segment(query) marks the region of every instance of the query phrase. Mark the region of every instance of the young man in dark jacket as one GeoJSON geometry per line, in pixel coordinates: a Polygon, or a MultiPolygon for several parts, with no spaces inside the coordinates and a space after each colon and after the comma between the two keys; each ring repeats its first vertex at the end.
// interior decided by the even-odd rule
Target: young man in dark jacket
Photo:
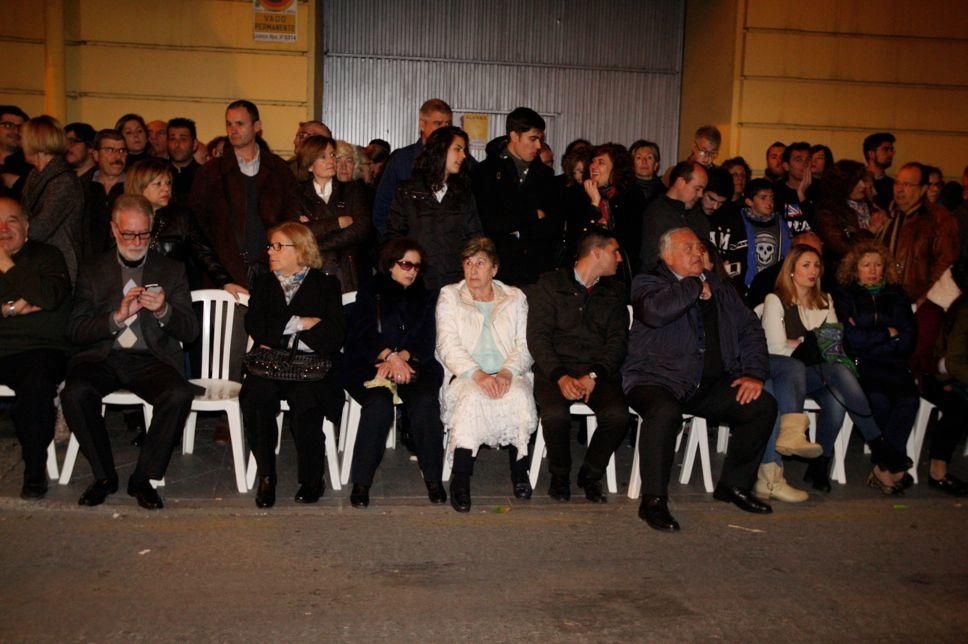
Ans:
{"type": "Polygon", "coordinates": [[[770,513],[772,508],[751,495],[759,464],[776,417],[776,401],[761,389],[770,372],[765,335],[758,319],[744,304],[734,289],[706,268],[705,245],[691,229],[682,226],[662,234],[659,246],[661,262],[654,271],[636,278],[632,286],[633,325],[630,334],[628,355],[622,368],[623,386],[631,406],[644,420],[639,445],[643,491],[639,517],[657,530],[678,531],[679,525],[669,512],[667,490],[674,457],[676,436],[681,429],[683,413],[715,418],[732,425],[730,447],[713,497],[753,513],[770,513]]]}
{"type": "Polygon", "coordinates": [[[543,163],[539,156],[544,135],[545,120],[531,108],[518,107],[509,114],[506,121],[507,142],[477,167],[474,174],[474,187],[479,215],[485,234],[495,242],[500,258],[498,279],[507,284],[518,286],[535,283],[541,273],[555,268],[562,237],[561,217],[557,211],[556,188],[553,170],[543,163]]]}
{"type": "Polygon", "coordinates": [[[576,402],[584,402],[595,412],[598,426],[589,444],[577,481],[588,499],[595,503],[606,502],[602,487],[602,478],[609,460],[626,435],[629,415],[621,385],[619,371],[627,347],[628,311],[625,302],[625,286],[613,277],[623,257],[613,232],[594,226],[578,240],[578,260],[573,266],[544,274],[528,292],[529,310],[527,332],[528,345],[535,362],[535,395],[540,411],[551,476],[549,496],[560,501],[570,500],[570,405],[576,402]]]}

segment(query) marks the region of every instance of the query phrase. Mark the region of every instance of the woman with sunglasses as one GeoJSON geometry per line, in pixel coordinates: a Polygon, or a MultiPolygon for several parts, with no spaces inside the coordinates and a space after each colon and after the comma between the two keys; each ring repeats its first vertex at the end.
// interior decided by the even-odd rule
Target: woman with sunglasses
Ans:
{"type": "Polygon", "coordinates": [[[268,231],[268,257],[270,272],[260,275],[253,281],[248,311],[245,317],[245,328],[256,346],[278,349],[294,349],[301,353],[313,353],[331,362],[332,366],[322,379],[309,381],[284,381],[250,373],[244,380],[239,394],[247,440],[255,457],[257,468],[256,505],[261,508],[273,507],[276,497],[276,473],[277,417],[282,399],[287,400],[290,410],[290,427],[294,436],[297,454],[299,488],[295,496],[296,503],[316,503],[324,492],[323,475],[325,448],[322,426],[325,417],[338,424],[343,398],[337,364],[345,333],[339,281],[319,270],[322,263],[313,233],[301,223],[286,222],[268,231]]]}
{"type": "Polygon", "coordinates": [[[426,289],[436,292],[442,287],[459,281],[464,277],[460,253],[467,241],[481,234],[482,230],[473,193],[467,164],[468,136],[461,128],[447,126],[436,130],[428,139],[423,150],[414,162],[412,178],[398,185],[390,210],[390,214],[384,240],[407,236],[416,240],[424,250],[423,282],[426,289]]]}
{"type": "Polygon", "coordinates": [[[430,503],[444,503],[447,498],[442,482],[443,432],[438,395],[442,380],[442,370],[434,357],[436,335],[434,311],[435,298],[423,286],[421,278],[423,251],[418,243],[408,238],[398,238],[387,243],[381,251],[376,278],[360,290],[350,316],[342,366],[344,387],[362,407],[352,462],[352,482],[351,503],[356,509],[369,506],[369,492],[376,471],[383,457],[387,436],[395,414],[394,403],[401,403],[410,421],[410,429],[430,503]]]}

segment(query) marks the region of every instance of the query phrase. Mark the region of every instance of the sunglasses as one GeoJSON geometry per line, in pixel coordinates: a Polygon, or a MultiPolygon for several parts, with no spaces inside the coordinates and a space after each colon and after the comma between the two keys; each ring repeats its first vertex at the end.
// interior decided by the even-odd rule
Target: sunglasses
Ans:
{"type": "Polygon", "coordinates": [[[417,262],[412,262],[404,260],[400,260],[395,262],[401,269],[407,272],[414,271],[419,271],[422,265],[421,263],[417,262]]]}

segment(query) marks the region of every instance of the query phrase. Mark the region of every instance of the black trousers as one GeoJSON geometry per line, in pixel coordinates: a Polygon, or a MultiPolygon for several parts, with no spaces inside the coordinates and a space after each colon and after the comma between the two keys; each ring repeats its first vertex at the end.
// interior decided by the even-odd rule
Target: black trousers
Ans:
{"type": "Polygon", "coordinates": [[[643,495],[666,496],[674,459],[676,437],[682,426],[682,413],[691,414],[705,418],[715,418],[732,426],[729,447],[720,478],[720,484],[749,490],[754,485],[759,465],[775,421],[777,410],[775,399],[765,391],[754,401],[742,406],[736,400],[736,389],[730,386],[731,379],[723,378],[710,385],[701,387],[696,394],[685,400],[679,400],[668,390],[661,386],[644,385],[633,388],[627,395],[630,405],[643,419],[639,445],[640,468],[643,495]]]}
{"type": "MultiPolygon", "coordinates": [[[[410,431],[424,480],[438,483],[442,477],[443,445],[443,428],[440,417],[439,394],[441,383],[440,379],[421,374],[421,378],[411,384],[397,386],[397,390],[409,419],[410,431]]],[[[395,412],[391,392],[384,387],[366,388],[359,386],[349,391],[362,408],[352,460],[352,479],[354,484],[370,486],[385,452],[385,445],[395,412]]]]}
{"type": "Polygon", "coordinates": [[[249,375],[245,378],[240,394],[240,401],[247,440],[256,460],[259,476],[276,476],[276,462],[275,451],[278,435],[276,419],[280,409],[281,400],[287,400],[290,410],[290,426],[295,442],[298,467],[298,483],[303,484],[315,484],[321,480],[324,472],[325,448],[322,426],[327,414],[337,425],[341,403],[334,399],[342,393],[332,385],[329,378],[313,382],[289,382],[266,379],[258,376],[249,375]]]}
{"type": "Polygon", "coordinates": [[[49,349],[36,349],[0,358],[0,383],[13,389],[16,395],[11,411],[11,415],[25,464],[24,481],[42,482],[46,480],[46,450],[53,437],[56,414],[54,404],[58,386],[63,378],[66,358],[63,352],[49,349]]]}
{"type": "Polygon", "coordinates": [[[193,387],[178,370],[149,354],[113,350],[102,363],[86,362],[75,365],[69,371],[61,398],[63,410],[69,427],[76,437],[96,479],[112,479],[117,477],[110,441],[101,411],[101,398],[120,388],[126,388],[153,406],[153,415],[132,479],[159,479],[164,477],[174,447],[184,427],[194,396],[193,387]]]}
{"type": "MultiPolygon", "coordinates": [[[[584,460],[584,464],[592,481],[600,479],[604,474],[610,458],[628,433],[628,407],[620,383],[616,381],[599,379],[587,404],[596,413],[597,429],[588,445],[584,460]]],[[[551,474],[568,478],[572,466],[570,438],[571,420],[570,407],[573,402],[564,398],[557,384],[544,377],[535,376],[534,393],[539,410],[551,474]]]]}
{"type": "Polygon", "coordinates": [[[924,397],[936,405],[940,418],[935,416],[929,426],[930,443],[929,458],[933,460],[939,460],[950,463],[958,442],[965,431],[968,414],[968,400],[952,389],[948,383],[942,382],[931,376],[926,376],[922,382],[924,397]]]}

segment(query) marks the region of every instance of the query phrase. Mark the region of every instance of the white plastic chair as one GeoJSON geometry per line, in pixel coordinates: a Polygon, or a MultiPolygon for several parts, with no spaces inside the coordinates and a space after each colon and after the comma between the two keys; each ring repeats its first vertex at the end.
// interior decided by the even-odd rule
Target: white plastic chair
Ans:
{"type": "MultiPolygon", "coordinates": [[[[48,477],[52,480],[57,480],[59,475],[59,469],[58,467],[54,440],[52,440],[47,449],[47,458],[46,465],[48,477]]],[[[0,398],[9,398],[16,397],[15,391],[4,385],[0,385],[0,398]]]]}
{"type": "Polygon", "coordinates": [[[233,329],[236,305],[248,306],[249,296],[241,293],[238,300],[230,293],[215,288],[192,291],[192,302],[202,302],[201,338],[202,342],[201,359],[201,378],[189,380],[193,384],[204,388],[206,393],[195,396],[185,427],[182,443],[183,454],[193,454],[197,412],[221,411],[226,413],[228,422],[237,490],[241,493],[247,493],[244,446],[241,410],[238,396],[242,383],[230,379],[229,371],[232,354],[233,329]]]}
{"type": "MultiPolygon", "coordinates": [[[[690,482],[697,452],[699,456],[703,478],[704,487],[707,493],[713,493],[713,486],[710,459],[707,425],[706,419],[696,416],[691,416],[684,414],[683,418],[684,424],[677,437],[675,451],[679,451],[686,425],[689,424],[689,435],[687,439],[679,480],[680,484],[686,484],[690,482]]],[[[641,479],[639,455],[639,444],[643,420],[639,418],[634,455],[628,493],[629,499],[637,499],[641,492],[641,479]]]]}
{"type": "MultiPolygon", "coordinates": [[[[340,481],[340,468],[337,454],[334,428],[333,424],[329,419],[325,419],[322,427],[327,465],[332,489],[338,491],[342,489],[340,481]]],[[[275,452],[278,456],[280,451],[283,426],[283,413],[290,411],[287,401],[283,400],[276,418],[278,433],[277,444],[275,452]]],[[[254,455],[250,451],[246,477],[247,489],[251,489],[254,485],[257,472],[257,464],[254,455]]]]}
{"type": "MultiPolygon", "coordinates": [[[[537,431],[529,476],[532,488],[536,488],[541,466],[542,459],[546,456],[547,452],[542,429],[542,424],[539,417],[537,431]]],[[[576,416],[585,416],[587,425],[587,443],[589,445],[597,428],[597,420],[593,410],[583,403],[573,403],[570,408],[570,414],[576,416]]],[[[613,452],[606,469],[606,479],[608,491],[613,494],[617,492],[617,483],[615,457],[613,452]]]]}

